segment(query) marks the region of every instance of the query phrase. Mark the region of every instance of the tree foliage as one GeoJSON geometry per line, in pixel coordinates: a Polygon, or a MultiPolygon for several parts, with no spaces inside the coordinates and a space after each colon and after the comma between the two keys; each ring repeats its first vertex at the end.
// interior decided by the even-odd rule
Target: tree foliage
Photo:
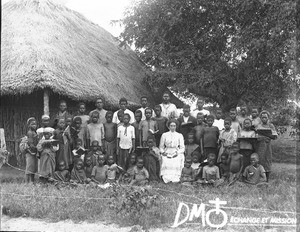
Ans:
{"type": "Polygon", "coordinates": [[[192,93],[209,98],[218,103],[225,110],[237,105],[239,101],[261,105],[270,105],[274,99],[286,99],[289,93],[289,85],[294,77],[291,68],[291,63],[295,58],[295,53],[292,48],[295,37],[295,8],[296,2],[291,0],[160,0],[140,0],[125,12],[125,17],[121,21],[124,25],[124,30],[120,37],[123,42],[134,45],[142,61],[154,70],[153,74],[148,80],[151,86],[171,86],[173,90],[181,91],[186,90],[192,93]]]}

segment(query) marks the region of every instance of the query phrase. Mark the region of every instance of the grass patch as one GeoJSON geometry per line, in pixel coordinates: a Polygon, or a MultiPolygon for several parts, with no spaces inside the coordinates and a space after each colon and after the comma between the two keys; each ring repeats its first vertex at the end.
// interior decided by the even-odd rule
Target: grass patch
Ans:
{"type": "Polygon", "coordinates": [[[299,143],[300,142],[295,139],[282,137],[280,137],[276,140],[272,141],[273,160],[274,162],[287,163],[296,163],[296,159],[297,143],[299,143]]]}

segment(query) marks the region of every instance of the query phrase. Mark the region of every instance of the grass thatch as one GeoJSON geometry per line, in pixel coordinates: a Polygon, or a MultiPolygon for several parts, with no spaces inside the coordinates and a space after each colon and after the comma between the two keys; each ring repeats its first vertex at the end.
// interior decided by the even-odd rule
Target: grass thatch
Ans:
{"type": "Polygon", "coordinates": [[[90,101],[100,96],[104,98],[109,105],[118,105],[118,99],[124,96],[129,99],[131,103],[138,103],[141,96],[145,95],[149,97],[149,101],[153,102],[149,88],[144,81],[146,70],[141,62],[130,48],[120,48],[118,40],[105,30],[88,20],[78,13],[60,5],[55,4],[48,0],[13,0],[2,6],[1,58],[1,95],[21,95],[28,94],[37,89],[49,88],[59,94],[67,96],[72,99],[90,101]]]}

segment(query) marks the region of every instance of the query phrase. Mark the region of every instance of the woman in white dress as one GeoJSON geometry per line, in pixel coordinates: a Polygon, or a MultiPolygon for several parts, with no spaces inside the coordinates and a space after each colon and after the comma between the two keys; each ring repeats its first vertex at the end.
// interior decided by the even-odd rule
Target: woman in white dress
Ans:
{"type": "Polygon", "coordinates": [[[165,183],[172,182],[180,182],[181,171],[184,166],[184,151],[185,151],[183,134],[176,132],[177,122],[176,120],[170,120],[168,123],[169,132],[163,133],[160,142],[160,151],[162,160],[161,161],[161,174],[162,178],[165,183]]]}

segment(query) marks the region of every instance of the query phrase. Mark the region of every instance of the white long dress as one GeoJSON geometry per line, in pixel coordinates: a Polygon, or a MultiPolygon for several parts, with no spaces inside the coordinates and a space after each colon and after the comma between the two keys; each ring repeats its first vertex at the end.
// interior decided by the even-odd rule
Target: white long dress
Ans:
{"type": "Polygon", "coordinates": [[[184,144],[184,140],[183,135],[177,132],[173,132],[169,131],[170,132],[163,133],[160,142],[160,150],[161,154],[165,154],[167,155],[162,155],[161,174],[162,178],[165,183],[172,182],[179,182],[180,180],[181,173],[182,169],[184,166],[184,153],[185,149],[184,144]],[[174,156],[177,152],[177,156],[175,158],[174,156]]]}

